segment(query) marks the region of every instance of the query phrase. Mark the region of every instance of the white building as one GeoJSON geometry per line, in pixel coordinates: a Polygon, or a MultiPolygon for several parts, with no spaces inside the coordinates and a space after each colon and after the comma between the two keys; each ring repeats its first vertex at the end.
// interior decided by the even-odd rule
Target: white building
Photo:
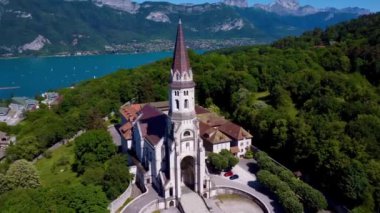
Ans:
{"type": "Polygon", "coordinates": [[[210,179],[206,173],[205,160],[205,151],[203,145],[203,141],[199,134],[199,122],[195,110],[195,100],[194,96],[195,86],[185,44],[181,23],[179,23],[173,63],[171,71],[171,77],[169,97],[169,102],[160,102],[148,104],[134,104],[121,107],[121,112],[123,115],[123,124],[120,131],[124,139],[123,149],[128,149],[134,154],[134,162],[137,167],[136,179],[137,184],[152,184],[164,200],[166,207],[177,206],[182,194],[182,189],[186,187],[205,197],[209,197],[210,183],[210,179]]]}
{"type": "Polygon", "coordinates": [[[209,176],[207,175],[205,163],[206,151],[213,152],[219,152],[223,149],[231,150],[236,156],[244,155],[247,149],[251,144],[251,135],[241,127],[195,104],[195,85],[185,45],[181,22],[179,23],[172,67],[169,94],[169,101],[139,104],[127,104],[122,106],[120,110],[122,117],[122,125],[119,130],[122,136],[122,149],[129,152],[137,169],[136,176],[136,183],[141,185],[152,184],[163,199],[166,207],[177,206],[180,200],[184,186],[204,197],[209,197],[211,185],[209,176]]]}

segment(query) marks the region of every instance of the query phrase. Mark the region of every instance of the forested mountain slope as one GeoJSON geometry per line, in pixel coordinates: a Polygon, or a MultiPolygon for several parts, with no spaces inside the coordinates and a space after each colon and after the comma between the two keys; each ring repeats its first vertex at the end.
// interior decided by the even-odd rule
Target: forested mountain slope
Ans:
{"type": "Polygon", "coordinates": [[[298,35],[305,31],[318,27],[324,27],[357,17],[356,13],[333,11],[323,11],[313,14],[302,16],[285,15],[281,16],[277,14],[254,8],[240,8],[221,4],[177,5],[165,2],[146,2],[139,4],[132,3],[123,9],[116,7],[111,7],[101,4],[99,0],[82,1],[78,0],[10,0],[0,2],[0,55],[6,56],[27,55],[72,54],[83,51],[101,52],[138,51],[157,51],[172,48],[173,33],[180,15],[183,20],[185,33],[192,48],[203,49],[216,48],[221,46],[270,42],[288,35],[298,35]],[[226,40],[230,42],[222,42],[226,40]]]}
{"type": "MultiPolygon", "coordinates": [[[[206,106],[218,106],[223,114],[244,126],[254,135],[253,143],[287,166],[294,171],[301,171],[305,180],[324,192],[337,203],[342,203],[354,212],[375,212],[380,206],[380,144],[379,39],[380,12],[329,28],[325,31],[315,30],[296,38],[287,38],[268,45],[231,49],[199,55],[190,52],[191,64],[195,74],[197,100],[199,104],[206,106]]],[[[45,109],[29,114],[22,126],[0,129],[16,134],[19,142],[8,149],[8,162],[22,158],[31,159],[56,141],[71,136],[78,130],[84,128],[90,129],[103,128],[103,116],[113,111],[117,112],[120,105],[134,98],[138,102],[145,102],[167,100],[167,93],[171,58],[132,70],[121,70],[103,78],[82,82],[73,89],[65,89],[60,92],[64,95],[63,103],[52,111],[45,109]]]]}

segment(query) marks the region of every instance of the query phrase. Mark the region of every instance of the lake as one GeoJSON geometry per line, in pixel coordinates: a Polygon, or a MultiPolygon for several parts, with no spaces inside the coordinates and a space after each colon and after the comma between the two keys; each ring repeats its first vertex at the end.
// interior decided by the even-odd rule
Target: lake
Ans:
{"type": "Polygon", "coordinates": [[[0,88],[9,87],[18,87],[11,89],[0,89],[0,99],[9,98],[13,96],[26,96],[33,97],[48,90],[56,89],[64,87],[68,87],[78,82],[89,79],[98,78],[113,72],[121,68],[132,68],[168,57],[172,57],[172,51],[166,52],[147,53],[137,54],[107,55],[81,56],[57,57],[37,57],[6,59],[0,59],[0,88]]]}

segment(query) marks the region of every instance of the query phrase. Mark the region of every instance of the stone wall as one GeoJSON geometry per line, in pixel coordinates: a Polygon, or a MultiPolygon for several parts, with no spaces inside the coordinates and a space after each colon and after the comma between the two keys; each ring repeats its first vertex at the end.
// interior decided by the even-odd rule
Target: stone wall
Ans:
{"type": "Polygon", "coordinates": [[[212,189],[211,188],[211,193],[210,197],[214,197],[218,195],[235,194],[246,198],[251,200],[259,205],[264,212],[265,213],[269,213],[269,211],[267,207],[265,206],[263,202],[262,202],[257,198],[251,194],[242,190],[230,187],[216,187],[212,189]]]}
{"type": "Polygon", "coordinates": [[[109,205],[109,209],[111,213],[115,213],[126,201],[131,195],[132,191],[132,184],[129,184],[128,188],[125,190],[123,194],[122,194],[109,205]]]}

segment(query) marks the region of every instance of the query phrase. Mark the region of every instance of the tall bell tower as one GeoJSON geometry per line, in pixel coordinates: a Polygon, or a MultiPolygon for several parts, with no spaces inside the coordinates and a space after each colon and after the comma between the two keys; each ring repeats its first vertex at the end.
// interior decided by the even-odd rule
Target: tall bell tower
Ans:
{"type": "Polygon", "coordinates": [[[190,65],[183,32],[181,20],[179,21],[176,40],[170,79],[169,102],[169,116],[171,128],[169,146],[171,147],[170,162],[170,179],[174,180],[174,192],[173,196],[179,199],[182,194],[184,189],[190,189],[204,196],[204,192],[208,187],[207,181],[208,179],[205,173],[205,151],[203,146],[203,142],[199,135],[199,124],[195,110],[195,84],[193,80],[193,73],[190,65]]]}

